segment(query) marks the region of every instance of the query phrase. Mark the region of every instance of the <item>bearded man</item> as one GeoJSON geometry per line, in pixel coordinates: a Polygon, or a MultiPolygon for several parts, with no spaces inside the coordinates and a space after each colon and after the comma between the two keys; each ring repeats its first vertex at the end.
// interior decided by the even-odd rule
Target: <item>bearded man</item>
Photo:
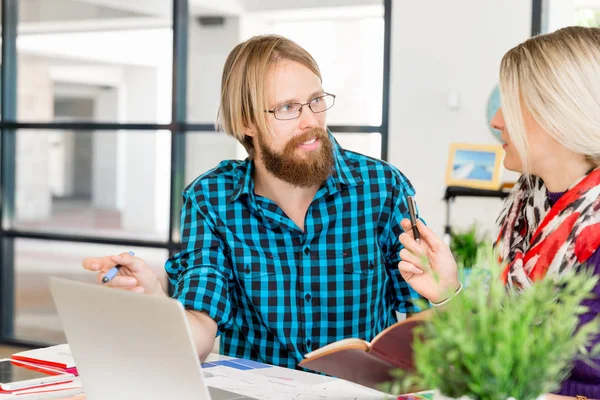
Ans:
{"type": "MultiPolygon", "coordinates": [[[[335,95],[324,91],[320,71],[315,61],[307,51],[285,37],[270,35],[252,38],[232,49],[224,67],[219,115],[220,127],[244,145],[249,155],[245,161],[223,161],[215,168],[201,175],[183,191],[181,251],[166,262],[166,269],[174,290],[173,297],[184,305],[200,357],[203,361],[212,349],[215,336],[221,336],[221,354],[297,369],[306,353],[340,339],[353,337],[369,340],[396,321],[396,312],[409,313],[419,311],[414,302],[419,297],[402,278],[398,269],[400,245],[398,237],[403,231],[400,221],[408,216],[407,197],[414,195],[414,189],[402,173],[386,162],[342,149],[326,127],[326,111],[335,104],[335,95]]],[[[156,276],[141,258],[126,254],[83,260],[84,268],[98,272],[99,279],[117,263],[122,266],[110,286],[163,296],[165,292],[156,276]]]]}

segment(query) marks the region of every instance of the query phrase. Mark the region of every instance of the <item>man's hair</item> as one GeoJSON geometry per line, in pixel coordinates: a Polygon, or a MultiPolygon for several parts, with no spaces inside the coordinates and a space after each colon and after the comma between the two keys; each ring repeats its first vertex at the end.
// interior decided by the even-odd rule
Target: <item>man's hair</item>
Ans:
{"type": "Polygon", "coordinates": [[[538,124],[556,141],[574,153],[584,155],[597,167],[600,163],[600,28],[568,27],[551,33],[531,38],[507,52],[502,60],[500,70],[500,88],[503,113],[511,139],[515,145],[523,162],[524,172],[531,173],[531,165],[528,156],[529,150],[522,114],[523,109],[527,110],[538,124]]]}
{"type": "Polygon", "coordinates": [[[232,50],[227,59],[223,70],[220,103],[217,121],[218,127],[237,139],[246,149],[250,157],[254,157],[254,144],[251,137],[246,136],[244,132],[245,128],[253,126],[261,133],[268,133],[267,115],[265,111],[268,107],[265,86],[265,78],[270,67],[280,60],[288,60],[297,62],[306,67],[322,79],[318,65],[308,52],[293,41],[277,35],[265,35],[254,37],[238,45],[232,50]]]}

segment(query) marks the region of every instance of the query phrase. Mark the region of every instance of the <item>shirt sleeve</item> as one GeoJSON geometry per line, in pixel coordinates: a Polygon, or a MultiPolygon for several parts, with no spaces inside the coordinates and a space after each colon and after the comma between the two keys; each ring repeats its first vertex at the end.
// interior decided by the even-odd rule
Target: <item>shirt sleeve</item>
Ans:
{"type": "Polygon", "coordinates": [[[208,216],[208,209],[206,205],[199,205],[193,192],[189,190],[184,193],[184,203],[181,213],[181,251],[167,260],[165,267],[170,281],[174,288],[173,298],[181,302],[186,309],[201,311],[208,315],[218,324],[218,335],[229,329],[232,324],[231,299],[229,284],[233,280],[228,249],[222,239],[216,232],[215,226],[208,216]]]}
{"type": "MultiPolygon", "coordinates": [[[[557,394],[573,397],[580,395],[585,396],[591,399],[600,399],[600,370],[596,367],[591,366],[582,361],[576,361],[569,377],[561,384],[561,388],[557,394]]],[[[594,298],[585,300],[582,304],[588,308],[588,312],[581,314],[579,324],[580,326],[590,322],[600,314],[600,284],[599,282],[593,290],[594,298]]],[[[594,269],[594,274],[600,274],[600,249],[597,249],[585,265],[594,269]]],[[[591,348],[600,342],[600,336],[596,336],[591,343],[591,348]]],[[[600,367],[600,357],[591,361],[600,367]]]]}
{"type": "Polygon", "coordinates": [[[403,231],[400,223],[402,219],[409,218],[407,196],[415,196],[415,191],[409,180],[400,172],[396,170],[396,173],[393,186],[391,189],[391,208],[389,212],[389,218],[382,237],[381,248],[384,254],[386,269],[393,286],[393,292],[395,295],[395,310],[401,313],[414,313],[423,311],[424,307],[428,308],[426,299],[413,290],[407,282],[402,277],[397,266],[400,261],[399,253],[403,246],[399,240],[399,236],[403,231]],[[417,300],[422,300],[421,304],[417,304],[417,300]]]}

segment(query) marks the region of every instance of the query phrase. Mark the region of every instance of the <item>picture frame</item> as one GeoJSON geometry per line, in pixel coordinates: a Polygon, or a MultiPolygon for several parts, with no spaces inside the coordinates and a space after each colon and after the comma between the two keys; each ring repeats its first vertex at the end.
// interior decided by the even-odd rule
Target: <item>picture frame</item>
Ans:
{"type": "Polygon", "coordinates": [[[501,145],[468,144],[464,143],[451,143],[449,149],[448,162],[446,172],[446,185],[493,190],[499,190],[501,185],[501,168],[504,155],[503,149],[501,145]]]}

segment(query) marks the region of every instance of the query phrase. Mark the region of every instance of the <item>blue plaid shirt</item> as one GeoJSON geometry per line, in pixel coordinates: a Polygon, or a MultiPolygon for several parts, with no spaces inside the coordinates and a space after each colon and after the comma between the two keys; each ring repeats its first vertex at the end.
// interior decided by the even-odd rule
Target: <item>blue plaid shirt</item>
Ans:
{"type": "Polygon", "coordinates": [[[335,170],[318,191],[307,212],[304,232],[272,201],[254,193],[253,161],[225,161],[199,177],[185,189],[181,221],[182,251],[166,261],[166,269],[176,297],[187,309],[203,311],[216,321],[221,339],[221,354],[244,358],[295,369],[306,353],[340,339],[352,337],[370,341],[381,331],[397,321],[395,312],[420,312],[414,301],[420,298],[401,277],[398,269],[400,221],[408,216],[406,195],[414,195],[414,189],[404,175],[389,163],[342,149],[330,134],[334,147],[335,170]]]}

